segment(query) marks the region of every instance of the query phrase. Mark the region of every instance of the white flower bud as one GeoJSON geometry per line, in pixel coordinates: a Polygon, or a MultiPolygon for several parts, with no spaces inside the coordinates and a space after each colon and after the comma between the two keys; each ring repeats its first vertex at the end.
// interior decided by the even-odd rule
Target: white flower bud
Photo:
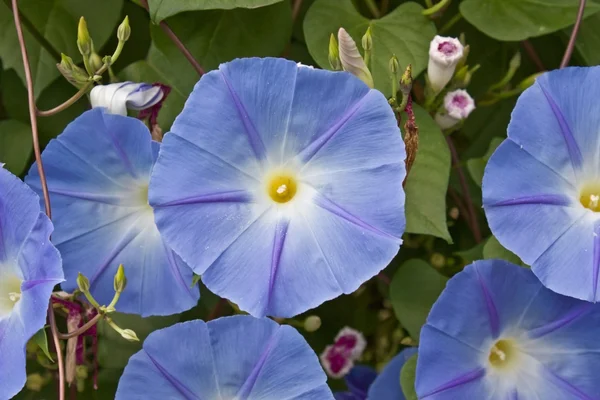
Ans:
{"type": "Polygon", "coordinates": [[[357,77],[367,84],[370,88],[374,87],[373,79],[370,71],[367,66],[358,49],[355,42],[350,35],[346,32],[344,28],[340,28],[338,32],[339,52],[339,56],[343,69],[349,72],[357,77]]]}
{"type": "Polygon", "coordinates": [[[151,85],[144,83],[123,82],[106,85],[99,85],[94,87],[90,94],[90,98],[92,107],[103,107],[107,109],[109,113],[123,115],[127,115],[127,109],[138,110],[146,109],[158,103],[164,96],[163,92],[160,87],[151,85]]]}
{"type": "Polygon", "coordinates": [[[462,120],[466,119],[475,108],[475,104],[473,98],[464,90],[460,89],[447,93],[444,99],[444,110],[438,112],[435,117],[436,123],[443,129],[447,129],[452,127],[462,120]]]}
{"type": "Polygon", "coordinates": [[[437,36],[430,42],[429,59],[427,74],[431,88],[433,89],[435,93],[439,93],[449,82],[454,74],[456,66],[463,56],[463,46],[459,40],[455,38],[437,36]]]}

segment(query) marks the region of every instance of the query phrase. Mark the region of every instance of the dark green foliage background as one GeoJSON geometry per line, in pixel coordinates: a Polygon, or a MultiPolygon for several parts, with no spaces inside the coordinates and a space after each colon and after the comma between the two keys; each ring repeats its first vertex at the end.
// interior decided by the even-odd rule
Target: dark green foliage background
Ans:
{"type": "MultiPolygon", "coordinates": [[[[427,66],[429,40],[459,12],[464,16],[443,35],[456,37],[463,32],[470,47],[469,65],[482,64],[467,90],[479,101],[493,84],[503,77],[513,54],[522,52],[522,63],[511,83],[515,84],[539,70],[523,48],[524,40],[534,47],[547,70],[558,68],[574,21],[578,2],[574,0],[454,0],[441,17],[432,21],[421,15],[426,1],[377,0],[377,7],[387,3],[387,15],[374,20],[365,0],[304,0],[294,21],[292,0],[150,0],[150,15],[134,0],[20,0],[38,107],[43,110],[57,106],[77,91],[61,77],[55,67],[62,51],[81,63],[76,44],[77,20],[84,15],[100,56],[111,54],[116,46],[116,27],[128,14],[133,32],[113,70],[121,80],[167,83],[173,89],[161,112],[158,123],[166,132],[198,79],[198,75],[156,23],[164,18],[207,71],[236,57],[279,56],[327,69],[327,38],[343,25],[358,41],[369,25],[374,33],[373,72],[376,87],[387,95],[391,94],[387,65],[392,52],[398,56],[402,69],[411,62],[418,81],[423,83],[422,73],[427,66]]],[[[304,334],[318,354],[344,325],[361,330],[370,340],[365,362],[380,367],[407,343],[406,335],[416,344],[421,326],[448,278],[474,259],[499,258],[521,262],[490,236],[481,207],[481,180],[487,159],[505,136],[515,96],[488,106],[478,106],[460,130],[451,134],[459,152],[460,166],[467,174],[469,193],[462,193],[444,136],[425,110],[416,106],[416,117],[420,130],[420,142],[416,162],[406,184],[407,231],[404,246],[380,279],[372,279],[354,294],[334,299],[305,315],[319,314],[324,324],[317,332],[304,334]],[[471,197],[484,239],[477,244],[462,215],[454,219],[455,198],[447,195],[449,189],[458,195],[471,197]]],[[[9,0],[0,0],[0,160],[14,173],[22,177],[33,160],[24,75],[9,0]]],[[[100,323],[99,390],[94,392],[89,379],[78,399],[112,399],[123,367],[141,345],[125,342],[111,329],[100,323]]],[[[594,65],[600,63],[600,1],[589,1],[571,65],[594,65]]],[[[203,288],[199,306],[178,316],[145,319],[121,314],[115,318],[122,327],[133,327],[142,340],[152,331],[179,321],[207,317],[219,299],[203,288]]],[[[90,106],[85,97],[67,110],[50,118],[38,118],[42,146],[61,132],[68,123],[90,106]]],[[[25,390],[17,399],[55,399],[55,384],[53,380],[40,392],[25,390]]],[[[406,386],[414,377],[414,361],[401,377],[406,386]]],[[[30,372],[43,371],[33,356],[29,363],[30,372]]],[[[344,388],[341,381],[329,380],[333,388],[344,388]]],[[[234,313],[228,304],[222,310],[222,315],[234,313]]]]}

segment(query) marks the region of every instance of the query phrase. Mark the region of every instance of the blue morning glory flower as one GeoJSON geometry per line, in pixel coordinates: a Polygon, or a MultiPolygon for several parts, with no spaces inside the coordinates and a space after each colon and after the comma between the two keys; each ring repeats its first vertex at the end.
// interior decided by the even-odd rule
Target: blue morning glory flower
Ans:
{"type": "Polygon", "coordinates": [[[417,353],[417,348],[406,348],[393,358],[385,367],[379,375],[373,368],[361,365],[353,367],[349,374],[345,376],[345,381],[348,388],[347,392],[335,393],[335,400],[405,400],[400,383],[400,374],[403,366],[413,355],[417,353]]]}
{"type": "Polygon", "coordinates": [[[524,92],[518,101],[508,128],[508,139],[504,141],[489,160],[483,182],[483,202],[491,230],[501,243],[532,267],[533,271],[546,287],[561,294],[593,302],[600,301],[599,279],[600,260],[600,148],[598,95],[600,88],[600,67],[587,68],[571,68],[547,73],[538,78],[535,84],[524,92]]]}
{"type": "MultiPolygon", "coordinates": [[[[102,109],[94,109],[84,113],[69,125],[62,134],[50,142],[42,154],[52,203],[53,217],[56,229],[52,239],[62,256],[66,279],[62,289],[69,291],[77,289],[76,280],[79,271],[90,279],[92,295],[102,304],[109,304],[114,294],[113,280],[119,264],[123,264],[128,281],[127,287],[116,306],[120,312],[141,314],[142,316],[174,314],[189,309],[198,303],[199,291],[191,288],[193,273],[185,264],[163,241],[154,222],[153,210],[148,203],[148,187],[150,175],[158,154],[159,143],[152,141],[148,130],[141,121],[124,116],[108,114],[102,109]]],[[[39,177],[35,164],[31,169],[26,181],[40,193],[39,177]]]]}
{"type": "Polygon", "coordinates": [[[600,342],[597,337],[600,324],[600,306],[558,294],[544,287],[530,270],[501,260],[487,260],[473,263],[451,279],[434,306],[421,333],[416,375],[416,390],[420,400],[473,399],[502,400],[509,399],[532,400],[597,400],[600,388],[597,372],[600,368],[600,342]]]}
{"type": "Polygon", "coordinates": [[[50,298],[54,286],[63,281],[63,274],[59,252],[48,240],[53,229],[52,224],[45,214],[41,213],[38,196],[24,183],[5,169],[0,168],[0,372],[0,399],[10,399],[21,390],[26,381],[26,365],[25,349],[27,342],[36,332],[44,327],[50,298]]]}
{"type": "Polygon", "coordinates": [[[250,316],[236,316],[217,319],[206,323],[200,320],[181,323],[154,332],[148,336],[141,351],[132,356],[119,383],[115,400],[151,400],[155,399],[188,400],[208,399],[213,400],[256,400],[260,399],[295,400],[333,400],[333,396],[326,383],[326,376],[319,364],[318,358],[300,334],[289,326],[281,326],[267,318],[257,319],[250,316]]]}
{"type": "Polygon", "coordinates": [[[398,251],[405,225],[403,181],[405,150],[395,117],[385,97],[348,73],[325,71],[304,67],[283,59],[237,59],[202,77],[164,140],[150,186],[150,204],[155,208],[156,222],[167,243],[192,267],[211,291],[234,302],[254,316],[272,316],[291,317],[343,293],[350,293],[385,267],[398,251]]]}

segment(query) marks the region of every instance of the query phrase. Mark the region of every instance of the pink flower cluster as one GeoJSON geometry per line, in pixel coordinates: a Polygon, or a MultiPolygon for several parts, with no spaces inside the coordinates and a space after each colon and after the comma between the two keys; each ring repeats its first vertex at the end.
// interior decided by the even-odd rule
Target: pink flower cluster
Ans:
{"type": "Polygon", "coordinates": [[[354,365],[354,361],[358,360],[362,355],[366,347],[366,341],[362,333],[349,327],[345,327],[339,332],[334,341],[334,344],[327,346],[320,356],[321,363],[329,376],[335,378],[342,378],[351,370],[354,365]]]}

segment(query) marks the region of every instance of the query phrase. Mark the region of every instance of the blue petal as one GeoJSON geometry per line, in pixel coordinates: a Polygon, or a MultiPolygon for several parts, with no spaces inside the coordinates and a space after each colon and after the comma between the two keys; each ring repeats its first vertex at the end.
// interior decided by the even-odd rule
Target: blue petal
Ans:
{"type": "Polygon", "coordinates": [[[409,358],[418,353],[417,352],[417,348],[407,348],[394,357],[386,366],[372,384],[368,392],[368,400],[406,400],[400,385],[400,376],[402,368],[409,358]]]}
{"type": "MultiPolygon", "coordinates": [[[[11,398],[22,389],[26,379],[25,362],[25,347],[29,339],[45,325],[49,299],[54,286],[63,281],[63,275],[59,253],[49,240],[53,227],[48,218],[40,212],[39,199],[33,191],[23,182],[6,170],[0,168],[0,274],[1,280],[11,276],[21,281],[21,297],[14,305],[7,315],[0,315],[0,391],[0,398],[11,398]]],[[[0,293],[0,298],[4,301],[8,293],[0,293]]]]}
{"type": "Polygon", "coordinates": [[[362,399],[366,399],[367,393],[371,385],[375,380],[377,378],[377,374],[376,370],[370,367],[361,365],[357,365],[351,369],[349,373],[345,377],[345,381],[347,386],[350,391],[355,394],[358,398],[362,399]]]}
{"type": "MultiPolygon", "coordinates": [[[[90,279],[93,295],[101,304],[108,304],[114,295],[113,278],[119,264],[124,264],[128,285],[117,305],[118,311],[148,315],[164,315],[184,311],[195,305],[199,297],[198,289],[190,289],[193,273],[185,264],[162,240],[154,222],[153,213],[145,198],[150,175],[158,153],[159,144],[152,141],[146,127],[138,119],[106,114],[100,108],[85,113],[70,124],[56,140],[51,141],[42,154],[50,192],[56,229],[53,240],[63,257],[66,277],[65,290],[75,290],[77,273],[81,272],[90,279]],[[168,296],[157,296],[157,293],[168,293],[168,296]]],[[[34,164],[26,181],[40,193],[38,173],[34,164]]]]}
{"type": "Polygon", "coordinates": [[[278,59],[244,59],[233,61],[203,76],[164,141],[150,185],[150,203],[155,207],[157,224],[166,241],[201,277],[210,290],[237,303],[242,309],[256,316],[272,315],[291,317],[338,295],[351,292],[386,266],[398,251],[405,222],[403,211],[404,146],[394,117],[385,98],[378,92],[369,90],[361,81],[349,74],[298,68],[294,62],[278,59]],[[290,206],[281,207],[266,196],[266,174],[278,168],[288,168],[298,175],[300,193],[290,206]]]}
{"type": "Polygon", "coordinates": [[[120,381],[116,399],[195,399],[204,400],[238,398],[244,400],[271,398],[295,400],[333,399],[333,395],[326,385],[326,377],[319,364],[316,356],[298,332],[289,327],[277,325],[274,321],[246,316],[235,316],[212,321],[207,324],[202,321],[186,322],[152,333],[145,342],[143,350],[132,357],[120,381]],[[175,352],[182,357],[172,357],[175,352]]]}

